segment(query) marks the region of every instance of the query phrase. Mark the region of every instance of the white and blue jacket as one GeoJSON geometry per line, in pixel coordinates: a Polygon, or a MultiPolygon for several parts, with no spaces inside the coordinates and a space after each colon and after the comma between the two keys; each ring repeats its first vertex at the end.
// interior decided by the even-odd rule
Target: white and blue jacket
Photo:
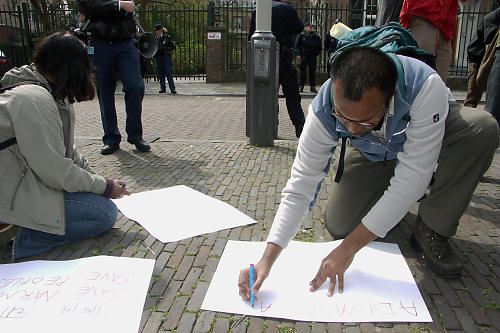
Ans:
{"type": "MultiPolygon", "coordinates": [[[[400,221],[415,202],[421,197],[429,183],[439,155],[445,128],[445,122],[448,112],[449,101],[454,100],[449,90],[434,70],[418,60],[402,56],[396,56],[399,74],[398,87],[382,126],[382,133],[371,132],[360,138],[350,137],[351,145],[358,149],[370,161],[398,160],[390,185],[379,200],[361,221],[376,236],[382,237],[400,221]]],[[[332,157],[340,137],[348,135],[346,128],[331,115],[331,79],[324,83],[316,97],[310,105],[304,129],[300,139],[290,178],[282,194],[282,199],[267,241],[272,242],[284,248],[296,234],[304,217],[313,205],[322,182],[329,170],[332,157]]]]}

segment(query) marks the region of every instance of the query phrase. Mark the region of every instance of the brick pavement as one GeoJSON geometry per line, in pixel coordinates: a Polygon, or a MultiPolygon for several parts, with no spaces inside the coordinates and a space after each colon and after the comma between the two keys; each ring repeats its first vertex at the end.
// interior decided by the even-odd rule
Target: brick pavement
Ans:
{"type": "MultiPolygon", "coordinates": [[[[76,134],[78,147],[100,174],[125,180],[132,191],[141,191],[183,184],[230,204],[256,220],[257,224],[216,232],[166,244],[160,243],[137,224],[121,215],[112,231],[95,238],[52,250],[43,257],[50,260],[65,260],[101,254],[156,259],[153,275],[143,311],[140,332],[228,332],[231,325],[241,316],[200,310],[201,304],[227,240],[265,240],[280,199],[280,193],[286,183],[298,144],[281,99],[279,139],[273,148],[257,148],[249,146],[244,135],[245,100],[231,87],[219,87],[203,96],[195,96],[199,88],[188,90],[186,85],[183,96],[157,96],[153,93],[146,95],[144,102],[144,134],[160,136],[160,140],[152,142],[152,153],[138,153],[131,145],[123,144],[121,151],[109,156],[99,155],[101,127],[97,101],[77,104],[76,134]]],[[[240,323],[232,332],[428,332],[500,332],[500,150],[497,150],[493,164],[476,190],[452,244],[465,262],[463,277],[455,280],[443,280],[430,273],[409,244],[410,228],[414,214],[410,214],[386,237],[387,241],[398,243],[407,261],[434,320],[430,324],[386,323],[341,324],[337,323],[312,323],[266,318],[250,317],[240,323]]],[[[306,218],[296,239],[321,242],[331,240],[322,223],[321,216],[333,180],[330,174],[320,192],[318,204],[306,218]]],[[[116,97],[121,129],[125,118],[122,96],[116,97]]],[[[8,262],[6,251],[0,248],[0,262],[8,262]]],[[[302,103],[307,106],[312,99],[305,98],[302,103]]],[[[149,83],[148,90],[153,91],[155,86],[149,83]]]]}

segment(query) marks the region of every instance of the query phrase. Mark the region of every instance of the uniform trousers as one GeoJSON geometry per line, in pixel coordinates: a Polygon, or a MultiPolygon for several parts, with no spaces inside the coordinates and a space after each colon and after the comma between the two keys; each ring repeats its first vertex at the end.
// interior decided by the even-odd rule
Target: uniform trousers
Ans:
{"type": "Polygon", "coordinates": [[[310,87],[314,87],[316,86],[315,79],[315,75],[317,63],[317,60],[315,55],[305,55],[299,67],[300,68],[299,81],[299,86],[303,87],[305,85],[307,68],[309,68],[309,81],[310,87]]]}
{"type": "Polygon", "coordinates": [[[136,40],[132,38],[121,42],[110,42],[94,38],[90,41],[94,49],[94,54],[90,57],[96,72],[97,86],[97,93],[99,102],[104,133],[102,140],[104,144],[118,144],[121,140],[121,136],[117,124],[117,117],[115,105],[116,76],[118,72],[123,85],[123,91],[125,95],[126,123],[127,142],[134,143],[142,140],[142,123],[141,119],[142,109],[142,100],[144,96],[144,83],[141,75],[139,53],[135,46],[136,40]]]}
{"type": "Polygon", "coordinates": [[[299,91],[298,85],[297,74],[291,62],[286,62],[280,61],[279,70],[279,82],[282,87],[283,93],[285,97],[288,113],[293,125],[296,127],[299,126],[303,126],[305,119],[304,113],[302,109],[301,102],[301,97],[299,91]]]}

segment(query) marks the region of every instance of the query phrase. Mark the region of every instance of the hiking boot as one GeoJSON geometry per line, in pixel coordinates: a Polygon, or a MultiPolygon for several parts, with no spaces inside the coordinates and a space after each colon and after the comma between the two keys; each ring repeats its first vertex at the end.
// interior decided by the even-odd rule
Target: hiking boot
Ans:
{"type": "Polygon", "coordinates": [[[461,276],[462,263],[461,262],[450,246],[448,237],[443,236],[435,232],[426,225],[418,214],[415,224],[412,236],[411,237],[411,245],[418,251],[423,252],[423,259],[428,268],[437,275],[444,278],[455,278],[461,276]]]}

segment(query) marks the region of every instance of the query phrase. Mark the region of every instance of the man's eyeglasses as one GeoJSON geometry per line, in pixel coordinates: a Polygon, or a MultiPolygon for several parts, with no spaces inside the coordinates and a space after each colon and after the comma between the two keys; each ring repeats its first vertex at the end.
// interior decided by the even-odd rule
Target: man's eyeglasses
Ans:
{"type": "Polygon", "coordinates": [[[333,117],[334,117],[342,123],[355,123],[363,127],[368,128],[373,128],[377,126],[382,118],[385,116],[386,112],[382,113],[379,117],[377,117],[376,121],[372,122],[363,122],[349,119],[342,115],[337,112],[333,104],[332,107],[331,113],[333,117]]]}

